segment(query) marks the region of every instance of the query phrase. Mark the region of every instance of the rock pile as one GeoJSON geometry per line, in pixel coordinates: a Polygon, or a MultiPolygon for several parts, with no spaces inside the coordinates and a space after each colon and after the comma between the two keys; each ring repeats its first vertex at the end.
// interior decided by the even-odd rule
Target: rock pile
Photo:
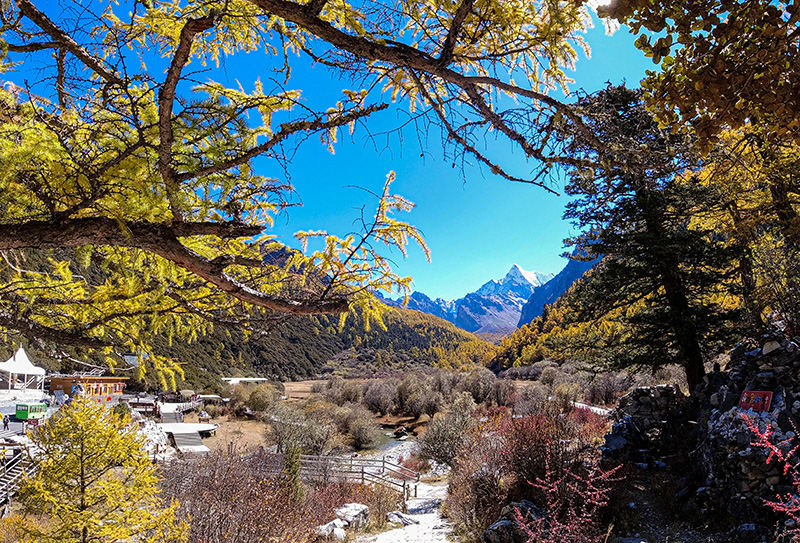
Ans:
{"type": "Polygon", "coordinates": [[[789,481],[783,474],[783,467],[776,462],[767,462],[769,454],[764,448],[751,445],[755,438],[747,423],[746,416],[756,424],[761,432],[772,430],[771,442],[782,445],[788,451],[794,432],[783,432],[773,412],[766,412],[757,414],[734,407],[727,411],[714,410],[707,427],[705,435],[697,450],[699,465],[703,466],[706,476],[705,485],[697,490],[698,497],[706,510],[718,510],[722,504],[737,522],[753,523],[765,520],[765,511],[761,504],[763,499],[774,499],[777,494],[784,495],[792,491],[789,481]]]}
{"type": "MultiPolygon", "coordinates": [[[[701,467],[705,480],[697,492],[698,501],[704,509],[711,511],[725,510],[738,522],[767,524],[777,520],[770,509],[763,502],[795,491],[788,476],[784,475],[783,467],[776,462],[767,463],[769,453],[764,448],[751,445],[755,438],[744,417],[748,417],[758,425],[760,432],[771,431],[770,441],[788,452],[796,443],[797,422],[800,416],[800,338],[789,339],[777,332],[761,338],[760,347],[753,344],[740,344],[731,351],[727,372],[716,371],[706,375],[695,395],[700,408],[697,416],[700,433],[695,463],[701,467]],[[751,390],[773,392],[769,411],[755,413],[738,407],[742,392],[751,390]]],[[[799,461],[795,458],[791,461],[796,465],[799,461]]]]}
{"type": "Polygon", "coordinates": [[[343,541],[348,537],[345,528],[356,530],[364,528],[369,522],[369,508],[367,505],[355,503],[348,503],[333,511],[337,518],[326,524],[317,527],[315,530],[320,539],[327,540],[334,540],[343,541]]]}
{"type": "Polygon", "coordinates": [[[653,430],[662,429],[669,419],[673,417],[677,411],[682,410],[686,399],[674,385],[659,385],[650,387],[643,387],[635,389],[620,399],[616,411],[618,420],[628,415],[631,420],[640,430],[646,434],[653,430]]]}
{"type": "Polygon", "coordinates": [[[603,450],[604,457],[618,461],[632,461],[638,463],[646,463],[650,454],[660,452],[676,432],[681,420],[685,420],[689,401],[674,385],[657,385],[659,386],[637,388],[621,398],[613,415],[616,421],[610,433],[606,435],[603,450]]]}

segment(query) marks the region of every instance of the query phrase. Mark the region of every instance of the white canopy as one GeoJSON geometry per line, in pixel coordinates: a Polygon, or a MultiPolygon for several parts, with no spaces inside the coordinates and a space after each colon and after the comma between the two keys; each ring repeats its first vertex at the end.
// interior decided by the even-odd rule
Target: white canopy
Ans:
{"type": "Polygon", "coordinates": [[[37,367],[32,364],[24,350],[21,347],[9,360],[0,364],[0,371],[6,372],[10,374],[27,375],[36,375],[45,376],[45,369],[37,367]]]}

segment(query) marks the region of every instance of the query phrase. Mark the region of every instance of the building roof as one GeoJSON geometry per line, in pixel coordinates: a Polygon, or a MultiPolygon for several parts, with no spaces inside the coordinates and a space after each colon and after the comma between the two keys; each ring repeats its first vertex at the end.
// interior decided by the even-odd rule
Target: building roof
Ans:
{"type": "Polygon", "coordinates": [[[0,364],[0,371],[6,372],[11,374],[26,375],[45,375],[45,370],[32,364],[24,350],[21,348],[8,360],[0,364]]]}

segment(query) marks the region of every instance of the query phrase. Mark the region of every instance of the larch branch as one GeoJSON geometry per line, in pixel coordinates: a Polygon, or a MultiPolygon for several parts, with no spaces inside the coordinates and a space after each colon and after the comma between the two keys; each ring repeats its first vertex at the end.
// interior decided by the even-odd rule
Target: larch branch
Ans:
{"type": "Polygon", "coordinates": [[[250,160],[268,151],[290,136],[301,131],[309,132],[323,130],[343,126],[376,112],[387,108],[389,104],[381,103],[362,108],[352,110],[332,120],[324,120],[319,117],[315,119],[282,123],[279,130],[266,142],[254,147],[235,157],[189,172],[180,173],[175,175],[175,180],[179,182],[202,177],[227,170],[245,164],[250,160]]]}
{"type": "Polygon", "coordinates": [[[454,16],[449,30],[438,59],[439,65],[446,66],[452,62],[454,50],[457,40],[467,16],[471,10],[475,0],[462,0],[458,7],[454,16]]]}
{"type": "Polygon", "coordinates": [[[98,218],[94,219],[74,219],[57,224],[35,220],[24,224],[0,226],[0,250],[9,249],[69,247],[87,245],[106,245],[137,248],[156,254],[206,281],[221,291],[247,303],[284,313],[298,314],[342,313],[350,309],[347,300],[342,298],[327,300],[295,300],[258,291],[238,281],[224,272],[224,264],[237,265],[253,265],[254,260],[235,257],[221,259],[208,259],[190,250],[181,243],[178,238],[202,235],[213,235],[225,238],[237,238],[254,236],[262,232],[261,226],[238,223],[177,223],[173,224],[131,223],[122,225],[111,219],[98,218]]]}
{"type": "Polygon", "coordinates": [[[177,221],[182,221],[183,217],[177,197],[179,191],[173,166],[172,148],[174,141],[174,135],[172,123],[173,109],[177,86],[181,79],[181,74],[190,57],[195,35],[212,27],[215,19],[211,16],[188,20],[181,31],[178,45],[168,70],[166,78],[158,94],[159,124],[159,132],[160,140],[158,148],[159,162],[159,171],[164,182],[174,217],[177,221]]]}
{"type": "Polygon", "coordinates": [[[27,17],[58,43],[58,47],[66,49],[82,61],[85,65],[104,79],[114,84],[123,85],[124,81],[116,72],[106,66],[102,59],[92,54],[54,23],[29,0],[18,0],[19,12],[27,17]]]}

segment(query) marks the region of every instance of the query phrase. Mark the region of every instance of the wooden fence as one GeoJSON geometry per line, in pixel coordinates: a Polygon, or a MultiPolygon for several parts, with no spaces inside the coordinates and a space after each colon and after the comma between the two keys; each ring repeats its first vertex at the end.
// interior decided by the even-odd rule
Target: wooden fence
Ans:
{"type": "MultiPolygon", "coordinates": [[[[420,473],[400,465],[388,461],[384,458],[380,459],[370,459],[353,457],[320,456],[300,455],[299,477],[306,482],[318,484],[326,484],[336,482],[346,482],[360,484],[372,484],[381,486],[400,493],[404,499],[417,496],[417,486],[420,480],[420,473]]],[[[274,473],[281,473],[285,468],[283,455],[266,453],[255,453],[263,468],[274,473]]]]}

